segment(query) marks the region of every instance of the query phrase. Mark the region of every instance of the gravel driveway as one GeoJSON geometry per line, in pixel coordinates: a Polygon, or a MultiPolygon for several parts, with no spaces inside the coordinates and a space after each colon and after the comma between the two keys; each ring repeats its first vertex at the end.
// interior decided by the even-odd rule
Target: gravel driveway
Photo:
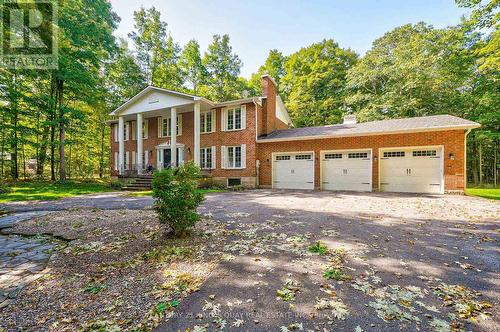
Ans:
{"type": "MultiPolygon", "coordinates": [[[[215,256],[221,257],[221,261],[198,291],[186,297],[157,330],[162,331],[211,331],[221,329],[228,331],[416,331],[447,331],[451,330],[500,331],[499,312],[500,293],[499,230],[500,202],[463,196],[434,196],[372,193],[344,193],[297,191],[255,190],[240,192],[211,193],[199,210],[210,224],[217,225],[221,234],[220,241],[205,240],[207,248],[215,256]]],[[[69,198],[53,202],[7,203],[0,208],[24,214],[28,211],[54,211],[85,207],[110,210],[119,215],[128,209],[141,209],[150,207],[153,201],[151,197],[130,197],[117,192],[69,198]]]]}
{"type": "Polygon", "coordinates": [[[227,330],[244,331],[286,331],[301,330],[328,331],[448,330],[452,328],[487,331],[500,331],[498,308],[500,295],[499,260],[499,228],[500,202],[463,196],[436,196],[366,193],[340,193],[262,190],[210,195],[202,208],[205,215],[225,223],[233,235],[224,248],[223,261],[197,293],[190,296],[158,330],[169,331],[185,330],[210,331],[223,327],[227,330]],[[318,240],[330,250],[322,255],[310,252],[309,246],[318,240]]]}

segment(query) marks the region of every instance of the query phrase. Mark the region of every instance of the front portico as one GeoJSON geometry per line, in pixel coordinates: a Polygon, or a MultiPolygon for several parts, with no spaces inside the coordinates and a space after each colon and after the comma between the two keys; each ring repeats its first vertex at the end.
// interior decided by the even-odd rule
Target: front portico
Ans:
{"type": "Polygon", "coordinates": [[[180,143],[176,144],[176,151],[175,156],[172,156],[173,147],[170,141],[156,146],[156,153],[157,157],[156,164],[156,168],[159,169],[169,168],[184,164],[185,160],[185,145],[180,143]],[[173,163],[172,160],[176,160],[176,163],[173,163]]]}
{"type": "Polygon", "coordinates": [[[118,151],[116,164],[119,175],[124,175],[126,171],[142,174],[144,170],[149,164],[148,156],[144,150],[144,140],[156,140],[156,168],[174,167],[186,161],[192,160],[196,165],[200,165],[200,113],[205,110],[209,110],[214,106],[212,102],[200,97],[149,86],[109,115],[118,117],[117,130],[118,151]],[[154,119],[158,124],[156,137],[149,137],[148,122],[150,127],[154,119]],[[189,133],[186,129],[182,134],[182,119],[189,120],[190,124],[189,133]],[[130,143],[135,135],[136,145],[132,147],[130,143]],[[185,146],[187,139],[191,144],[191,148],[185,146]],[[177,142],[181,136],[184,142],[177,142]],[[134,149],[132,153],[128,153],[130,149],[134,149]],[[130,163],[130,155],[133,159],[130,163]],[[128,168],[131,163],[132,169],[128,168]]]}

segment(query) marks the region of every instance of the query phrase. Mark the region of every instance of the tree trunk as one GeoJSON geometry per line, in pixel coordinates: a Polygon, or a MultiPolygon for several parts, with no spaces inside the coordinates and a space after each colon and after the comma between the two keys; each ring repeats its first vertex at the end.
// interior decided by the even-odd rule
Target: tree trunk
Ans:
{"type": "Polygon", "coordinates": [[[104,152],[105,142],[104,144],[105,138],[105,124],[104,126],[101,122],[101,146],[100,157],[99,174],[99,178],[103,178],[104,166],[104,152]]]}
{"type": "Polygon", "coordinates": [[[496,141],[495,139],[493,147],[494,149],[494,159],[493,170],[494,184],[494,188],[497,188],[497,178],[498,174],[497,167],[497,146],[496,141]]]}
{"type": "Polygon", "coordinates": [[[483,164],[482,153],[482,145],[480,141],[479,143],[478,153],[479,161],[479,185],[482,186],[483,184],[483,173],[482,168],[483,164]]]}
{"type": "Polygon", "coordinates": [[[473,138],[472,145],[472,153],[469,155],[473,158],[470,159],[472,159],[470,164],[472,169],[473,180],[474,186],[477,186],[479,182],[478,164],[477,151],[477,143],[475,139],[476,138],[473,138]]]}
{"type": "Polygon", "coordinates": [[[25,145],[24,136],[22,132],[21,133],[22,154],[23,172],[23,178],[26,179],[26,162],[25,149],[25,145]]]}
{"type": "Polygon", "coordinates": [[[57,91],[55,85],[55,80],[53,72],[51,80],[51,91],[50,102],[51,100],[50,110],[51,124],[50,129],[51,157],[51,181],[55,181],[56,177],[55,176],[55,133],[56,111],[56,106],[55,108],[56,102],[55,102],[57,95],[57,91]]]}
{"type": "Polygon", "coordinates": [[[13,90],[14,97],[12,103],[12,123],[13,129],[11,145],[12,154],[11,161],[11,171],[12,177],[15,181],[19,178],[18,169],[18,138],[17,133],[18,135],[18,120],[17,89],[16,74],[14,74],[13,79],[13,90]]]}
{"type": "Polygon", "coordinates": [[[5,152],[5,132],[6,128],[5,123],[5,116],[3,112],[0,114],[2,115],[1,120],[2,131],[1,134],[1,154],[2,152],[1,159],[1,179],[4,179],[4,172],[5,152]]]}
{"type": "Polygon", "coordinates": [[[59,119],[59,152],[60,156],[59,163],[59,176],[61,181],[66,181],[66,171],[65,148],[65,129],[64,110],[63,101],[64,103],[63,94],[63,87],[64,81],[58,79],[57,83],[58,97],[59,119]]]}
{"type": "Polygon", "coordinates": [[[43,177],[44,169],[45,164],[47,156],[47,144],[49,137],[50,126],[46,125],[43,130],[43,132],[40,147],[38,150],[37,161],[37,170],[36,172],[38,177],[43,177]]]}

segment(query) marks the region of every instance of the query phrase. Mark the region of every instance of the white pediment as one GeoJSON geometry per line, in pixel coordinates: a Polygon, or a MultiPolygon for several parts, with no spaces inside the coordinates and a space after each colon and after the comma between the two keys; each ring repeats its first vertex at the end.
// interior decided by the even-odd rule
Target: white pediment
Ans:
{"type": "Polygon", "coordinates": [[[185,105],[193,103],[196,97],[189,95],[152,87],[148,87],[132,98],[127,102],[110,114],[113,115],[127,115],[141,113],[185,105]]]}

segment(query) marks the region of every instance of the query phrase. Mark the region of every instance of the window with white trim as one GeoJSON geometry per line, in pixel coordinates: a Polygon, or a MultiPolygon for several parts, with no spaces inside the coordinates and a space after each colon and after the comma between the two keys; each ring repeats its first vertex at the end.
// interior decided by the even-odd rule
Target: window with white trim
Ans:
{"type": "Polygon", "coordinates": [[[308,160],[312,159],[312,155],[310,154],[300,154],[295,156],[295,160],[308,160]]]}
{"type": "Polygon", "coordinates": [[[368,158],[368,153],[366,152],[357,152],[353,153],[349,153],[348,156],[349,159],[355,159],[368,158]]]}
{"type": "Polygon", "coordinates": [[[290,155],[278,155],[280,156],[276,156],[276,160],[279,161],[286,161],[291,159],[290,155]]]}
{"type": "Polygon", "coordinates": [[[328,153],[324,155],[324,158],[327,159],[342,159],[343,157],[344,156],[340,153],[328,153]]]}
{"type": "Polygon", "coordinates": [[[437,151],[435,150],[417,150],[412,152],[413,157],[426,156],[435,156],[437,155],[437,151]]]}
{"type": "Polygon", "coordinates": [[[143,139],[147,139],[148,137],[148,133],[149,121],[146,119],[147,120],[143,120],[142,125],[142,137],[143,139]]]}
{"type": "Polygon", "coordinates": [[[242,129],[242,111],[240,106],[239,108],[229,109],[225,112],[227,112],[227,127],[226,125],[227,130],[237,130],[242,129]]]}
{"type": "MultiPolygon", "coordinates": [[[[170,137],[171,135],[171,118],[169,117],[163,117],[158,119],[159,127],[158,129],[159,137],[170,137]]],[[[177,136],[181,136],[182,134],[182,115],[177,115],[177,122],[176,126],[177,136]]]]}
{"type": "Polygon", "coordinates": [[[222,146],[222,156],[221,154],[222,167],[228,169],[242,169],[246,168],[246,143],[238,146],[222,146]]]}
{"type": "Polygon", "coordinates": [[[203,133],[208,133],[215,132],[215,110],[210,110],[212,111],[205,111],[200,113],[200,132],[203,133]]]}
{"type": "Polygon", "coordinates": [[[124,132],[123,130],[124,138],[123,136],[124,140],[124,141],[128,141],[128,140],[130,136],[130,122],[126,122],[124,125],[124,132]]]}
{"type": "Polygon", "coordinates": [[[200,151],[200,165],[201,169],[212,169],[214,168],[212,163],[213,161],[213,157],[212,153],[213,149],[212,147],[207,147],[209,148],[201,148],[200,151]]]}
{"type": "Polygon", "coordinates": [[[389,152],[384,152],[383,155],[384,158],[393,157],[405,157],[405,151],[387,151],[389,152]]]}

